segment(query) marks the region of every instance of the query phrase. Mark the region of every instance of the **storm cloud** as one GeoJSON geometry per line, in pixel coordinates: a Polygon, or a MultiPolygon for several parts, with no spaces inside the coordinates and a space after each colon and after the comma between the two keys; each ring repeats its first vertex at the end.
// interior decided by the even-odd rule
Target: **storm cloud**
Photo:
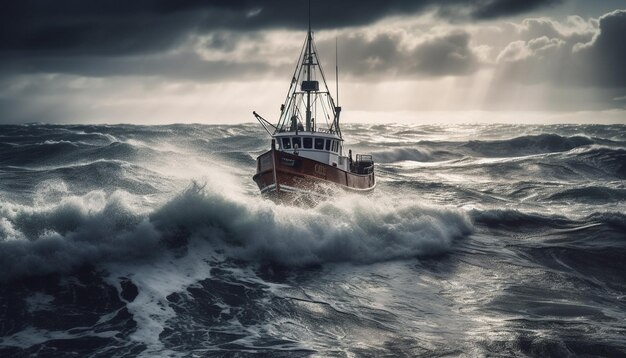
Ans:
{"type": "MultiPolygon", "coordinates": [[[[186,120],[204,121],[206,112],[217,118],[248,119],[251,107],[269,112],[278,105],[271,103],[289,80],[306,33],[308,0],[231,0],[197,1],[136,0],[131,2],[66,0],[26,0],[3,4],[0,19],[0,122],[51,121],[77,121],[83,118],[106,122],[157,117],[166,122],[177,121],[182,111],[186,120]]],[[[314,34],[327,79],[334,82],[335,40],[339,45],[340,76],[345,87],[353,86],[341,97],[356,109],[371,111],[404,110],[535,110],[623,109],[626,95],[626,10],[611,11],[601,16],[543,16],[538,12],[581,0],[415,0],[360,1],[312,0],[311,16],[314,34]]]]}
{"type": "Polygon", "coordinates": [[[626,87],[626,10],[617,10],[601,17],[599,21],[599,32],[592,42],[588,47],[581,49],[582,55],[591,57],[588,61],[594,63],[597,70],[596,74],[599,81],[604,84],[617,87],[626,87]]]}
{"type": "Polygon", "coordinates": [[[586,29],[565,31],[558,29],[560,24],[549,19],[532,19],[524,22],[521,33],[525,39],[514,41],[505,47],[497,57],[500,81],[542,82],[553,81],[566,86],[592,86],[612,88],[626,88],[626,36],[626,10],[617,10],[600,17],[597,21],[597,29],[590,31],[586,29]]]}
{"type": "Polygon", "coordinates": [[[539,0],[526,0],[522,1],[516,0],[486,0],[478,3],[478,6],[474,7],[471,13],[474,18],[481,19],[487,19],[512,15],[513,14],[523,13],[538,8],[550,5],[554,5],[560,3],[560,0],[551,1],[539,0]]]}
{"type": "MultiPolygon", "coordinates": [[[[354,33],[341,36],[337,39],[341,46],[341,62],[349,64],[344,70],[353,78],[370,79],[380,80],[382,78],[402,78],[464,75],[476,71],[480,65],[479,60],[469,45],[470,41],[470,34],[460,29],[447,32],[427,35],[416,44],[407,45],[410,36],[386,32],[370,37],[363,33],[354,33]]],[[[334,54],[334,39],[320,43],[320,53],[334,54]]]]}
{"type": "MultiPolygon", "coordinates": [[[[282,28],[305,28],[307,19],[307,2],[287,0],[255,1],[250,0],[214,1],[189,0],[179,1],[153,0],[139,0],[131,2],[66,0],[55,1],[39,0],[26,0],[3,3],[0,13],[0,54],[4,57],[10,56],[43,55],[75,56],[86,55],[122,55],[169,50],[192,33],[203,33],[218,29],[241,31],[282,28]]],[[[511,1],[507,0],[449,0],[445,1],[425,0],[416,1],[394,0],[338,1],[321,0],[313,2],[311,15],[316,29],[338,28],[368,24],[391,15],[410,15],[432,8],[469,8],[469,13],[482,19],[506,15],[512,15],[551,4],[556,0],[511,1]]]]}
{"type": "MultiPolygon", "coordinates": [[[[233,55],[239,41],[259,32],[280,29],[304,29],[307,21],[307,1],[296,2],[285,0],[259,1],[244,0],[224,1],[186,1],[141,0],[129,2],[65,0],[56,1],[27,0],[5,3],[0,14],[0,76],[55,73],[100,77],[133,75],[216,81],[235,76],[248,75],[250,79],[285,70],[284,64],[265,60],[236,60],[227,56],[217,59],[200,55],[202,45],[210,51],[233,55]],[[211,40],[202,43],[204,37],[211,40]]],[[[367,78],[373,70],[386,74],[412,75],[421,74],[429,76],[470,73],[477,68],[475,57],[468,45],[469,35],[458,32],[431,39],[415,48],[400,48],[388,34],[382,33],[373,40],[353,36],[344,42],[353,65],[347,72],[367,78]]],[[[313,2],[311,17],[317,30],[366,25],[393,15],[404,16],[439,9],[465,9],[467,16],[486,18],[515,14],[553,4],[554,0],[532,1],[522,7],[508,0],[386,1],[340,1],[321,0],[313,2]]],[[[249,58],[259,57],[258,53],[250,53],[249,58]]]]}

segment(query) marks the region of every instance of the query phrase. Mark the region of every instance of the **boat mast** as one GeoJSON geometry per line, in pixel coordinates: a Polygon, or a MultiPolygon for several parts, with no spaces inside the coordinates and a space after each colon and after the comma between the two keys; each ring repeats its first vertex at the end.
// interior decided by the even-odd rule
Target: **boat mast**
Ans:
{"type": "MultiPolygon", "coordinates": [[[[310,0],[309,0],[308,5],[308,26],[307,49],[307,80],[310,84],[311,78],[311,67],[312,57],[311,44],[312,40],[311,27],[311,4],[310,0]]],[[[306,131],[309,132],[311,131],[311,101],[310,103],[311,89],[309,88],[306,90],[307,94],[306,119],[306,131]]]]}
{"type": "Polygon", "coordinates": [[[314,132],[318,129],[320,118],[326,122],[327,128],[321,127],[325,131],[341,135],[338,124],[340,107],[336,106],[320,63],[316,46],[314,42],[311,21],[311,4],[309,0],[308,31],[303,43],[301,50],[285,101],[281,107],[280,119],[274,132],[283,132],[287,131],[294,132],[300,131],[305,132],[314,132]],[[320,81],[324,83],[320,92],[320,81]],[[319,70],[319,75],[314,72],[319,70]]]}
{"type": "MultiPolygon", "coordinates": [[[[341,111],[341,106],[339,106],[339,96],[338,73],[338,41],[336,36],[336,74],[335,72],[336,80],[336,95],[337,101],[334,107],[335,116],[333,124],[339,136],[342,137],[341,131],[340,129],[339,122],[341,111]]],[[[331,100],[332,102],[332,97],[331,100]]]]}

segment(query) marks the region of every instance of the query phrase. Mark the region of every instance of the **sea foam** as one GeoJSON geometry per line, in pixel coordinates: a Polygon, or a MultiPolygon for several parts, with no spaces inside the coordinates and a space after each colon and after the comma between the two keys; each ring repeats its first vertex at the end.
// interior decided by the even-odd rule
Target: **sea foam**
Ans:
{"type": "Polygon", "coordinates": [[[59,201],[34,207],[7,203],[0,205],[0,279],[9,280],[29,275],[68,271],[80,265],[143,259],[173,248],[186,247],[190,240],[202,240],[210,243],[215,250],[222,250],[227,256],[250,261],[274,263],[291,266],[301,266],[331,262],[367,263],[443,253],[450,248],[455,238],[470,234],[472,226],[466,214],[456,209],[420,205],[410,201],[402,202],[348,195],[310,209],[277,205],[261,198],[236,194],[226,196],[220,191],[194,184],[151,212],[141,208],[134,196],[122,191],[107,194],[101,191],[93,191],[81,196],[68,195],[59,201]]]}

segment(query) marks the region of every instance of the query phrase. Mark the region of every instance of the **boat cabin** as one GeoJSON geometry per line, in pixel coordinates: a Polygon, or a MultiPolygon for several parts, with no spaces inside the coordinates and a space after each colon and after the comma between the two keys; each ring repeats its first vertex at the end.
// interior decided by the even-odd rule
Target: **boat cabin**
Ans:
{"type": "Polygon", "coordinates": [[[321,162],[345,170],[349,170],[349,158],[343,154],[343,140],[339,135],[320,132],[299,132],[285,132],[277,133],[273,136],[276,140],[277,150],[297,155],[321,162]]]}

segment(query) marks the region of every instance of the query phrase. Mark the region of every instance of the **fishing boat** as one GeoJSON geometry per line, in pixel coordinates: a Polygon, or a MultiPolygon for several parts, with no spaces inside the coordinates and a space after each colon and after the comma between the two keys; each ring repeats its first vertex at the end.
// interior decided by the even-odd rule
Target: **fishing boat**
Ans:
{"type": "MultiPolygon", "coordinates": [[[[344,150],[344,141],[340,127],[341,108],[338,103],[338,83],[337,87],[337,104],[331,95],[319,59],[310,22],[310,8],[308,32],[297,63],[285,101],[281,106],[278,123],[274,125],[255,112],[254,116],[271,137],[271,149],[258,157],[256,173],[253,177],[262,194],[278,201],[288,199],[330,197],[339,189],[358,191],[371,191],[375,186],[374,162],[371,155],[356,154],[353,159],[352,150],[344,150]]],[[[336,84],[338,77],[338,66],[336,65],[336,84]]]]}

